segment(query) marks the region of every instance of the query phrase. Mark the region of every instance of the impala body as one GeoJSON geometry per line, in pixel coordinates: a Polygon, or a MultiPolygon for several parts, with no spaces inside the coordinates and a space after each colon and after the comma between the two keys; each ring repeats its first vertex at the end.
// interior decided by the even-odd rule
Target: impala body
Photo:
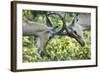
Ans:
{"type": "Polygon", "coordinates": [[[41,57],[42,56],[45,54],[44,49],[44,48],[46,45],[46,44],[51,36],[53,35],[53,33],[52,29],[43,24],[40,24],[36,22],[30,21],[26,19],[23,19],[23,23],[22,21],[23,25],[22,23],[23,31],[23,36],[35,36],[36,38],[37,46],[39,50],[38,51],[41,57]]]}

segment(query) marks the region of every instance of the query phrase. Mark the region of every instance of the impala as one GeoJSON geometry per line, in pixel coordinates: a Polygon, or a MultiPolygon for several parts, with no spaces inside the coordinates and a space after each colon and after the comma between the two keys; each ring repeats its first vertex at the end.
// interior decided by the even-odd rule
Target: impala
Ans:
{"type": "Polygon", "coordinates": [[[84,31],[92,29],[90,28],[91,26],[90,27],[91,23],[91,14],[89,13],[85,13],[83,14],[79,14],[79,15],[74,17],[71,24],[70,24],[68,28],[69,32],[69,36],[73,37],[74,38],[83,46],[85,45],[85,39],[83,33],[84,31]]]}

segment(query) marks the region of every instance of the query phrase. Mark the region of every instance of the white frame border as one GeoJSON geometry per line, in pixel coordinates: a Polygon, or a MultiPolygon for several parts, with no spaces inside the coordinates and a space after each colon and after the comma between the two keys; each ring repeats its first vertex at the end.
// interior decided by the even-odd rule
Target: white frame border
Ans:
{"type": "Polygon", "coordinates": [[[58,6],[46,5],[47,6],[43,5],[38,5],[34,4],[36,5],[32,4],[34,5],[30,4],[17,4],[17,25],[16,23],[17,27],[17,69],[30,69],[35,68],[33,69],[37,68],[35,69],[40,68],[45,68],[60,67],[64,67],[73,66],[77,66],[92,65],[96,65],[96,44],[93,43],[96,43],[96,36],[93,35],[96,35],[96,7],[95,9],[93,8],[77,7],[58,6]],[[91,45],[91,60],[82,60],[66,61],[60,61],[54,62],[56,61],[52,62],[51,61],[49,62],[45,62],[29,63],[22,63],[22,44],[21,46],[22,42],[22,33],[21,29],[22,31],[22,26],[19,25],[22,24],[22,11],[23,9],[34,10],[41,10],[45,11],[43,10],[50,11],[59,11],[74,12],[78,12],[91,13],[91,26],[92,24],[91,29],[91,42],[92,40],[91,45]]]}

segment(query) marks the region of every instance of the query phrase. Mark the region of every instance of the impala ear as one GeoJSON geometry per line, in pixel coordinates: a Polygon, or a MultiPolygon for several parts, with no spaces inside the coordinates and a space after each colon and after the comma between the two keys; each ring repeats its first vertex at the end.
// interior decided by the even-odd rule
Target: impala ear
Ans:
{"type": "Polygon", "coordinates": [[[73,26],[75,26],[75,19],[73,19],[70,25],[73,26]]]}
{"type": "Polygon", "coordinates": [[[73,25],[74,27],[75,23],[75,19],[72,19],[71,25],[73,25]]]}
{"type": "Polygon", "coordinates": [[[77,17],[73,17],[71,24],[72,25],[74,26],[77,22],[78,21],[77,17]]]}

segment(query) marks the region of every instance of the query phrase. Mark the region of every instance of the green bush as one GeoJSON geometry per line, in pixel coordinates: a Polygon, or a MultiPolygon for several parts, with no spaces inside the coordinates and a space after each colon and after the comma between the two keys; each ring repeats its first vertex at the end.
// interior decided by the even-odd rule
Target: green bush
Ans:
{"type": "Polygon", "coordinates": [[[67,36],[55,36],[55,38],[51,39],[48,43],[44,50],[46,51],[46,55],[44,57],[40,57],[38,53],[37,52],[38,49],[35,43],[34,44],[35,40],[34,39],[32,43],[32,39],[31,41],[29,41],[29,37],[23,37],[23,45],[24,43],[23,50],[23,62],[34,62],[49,61],[56,61],[71,60],[78,60],[85,59],[89,59],[91,58],[90,41],[90,32],[85,32],[86,40],[86,45],[83,47],[81,47],[79,43],[74,39],[67,36]]]}

